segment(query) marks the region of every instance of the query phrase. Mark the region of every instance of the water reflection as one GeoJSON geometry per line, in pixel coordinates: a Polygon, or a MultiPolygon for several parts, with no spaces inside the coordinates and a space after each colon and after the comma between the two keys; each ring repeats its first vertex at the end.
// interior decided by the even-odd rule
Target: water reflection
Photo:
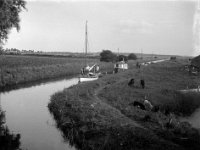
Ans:
{"type": "Polygon", "coordinates": [[[33,81],[31,81],[26,83],[22,83],[14,85],[9,86],[9,85],[5,87],[0,87],[0,91],[1,93],[5,92],[9,92],[10,91],[19,89],[28,88],[36,86],[38,86],[51,83],[61,81],[70,79],[73,77],[66,77],[68,78],[64,77],[60,77],[51,79],[46,78],[48,79],[44,79],[33,81]]]}
{"type": "Polygon", "coordinates": [[[71,150],[75,149],[65,142],[60,131],[55,127],[55,122],[48,110],[47,106],[49,102],[51,95],[72,85],[78,83],[78,79],[63,79],[65,80],[56,81],[31,87],[14,90],[9,92],[1,93],[1,103],[2,107],[6,112],[6,121],[9,129],[14,133],[21,133],[21,145],[22,149],[35,150],[41,149],[56,150],[62,150],[64,149],[71,150]]]}

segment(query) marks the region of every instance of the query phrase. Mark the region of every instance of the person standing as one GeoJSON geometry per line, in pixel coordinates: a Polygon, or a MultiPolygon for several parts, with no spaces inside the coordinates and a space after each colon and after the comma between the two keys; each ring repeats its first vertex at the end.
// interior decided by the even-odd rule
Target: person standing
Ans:
{"type": "Polygon", "coordinates": [[[145,88],[145,82],[143,78],[142,80],[141,78],[140,83],[143,89],[145,88]]]}

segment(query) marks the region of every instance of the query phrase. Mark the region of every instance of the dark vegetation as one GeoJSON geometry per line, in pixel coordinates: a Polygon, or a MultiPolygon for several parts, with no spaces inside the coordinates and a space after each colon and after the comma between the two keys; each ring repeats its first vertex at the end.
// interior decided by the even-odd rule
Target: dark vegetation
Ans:
{"type": "Polygon", "coordinates": [[[14,135],[16,134],[11,134],[8,128],[5,124],[5,112],[2,111],[0,107],[0,149],[3,150],[19,150],[20,146],[20,134],[14,135]]]}
{"type": "Polygon", "coordinates": [[[1,45],[0,48],[0,55],[3,54],[3,49],[1,45]]]}
{"type": "MultiPolygon", "coordinates": [[[[19,13],[24,9],[26,4],[24,0],[0,0],[0,54],[4,53],[3,52],[3,43],[7,40],[9,32],[12,28],[16,28],[19,32],[20,27],[19,22],[20,22],[19,13]]],[[[3,112],[1,108],[1,103],[0,106],[0,149],[3,150],[19,150],[20,148],[20,134],[14,135],[16,134],[11,134],[8,128],[5,124],[5,112],[3,112]]],[[[1,63],[1,69],[0,76],[1,74],[0,81],[1,79],[0,87],[1,87],[4,80],[7,76],[2,75],[5,74],[5,67],[7,66],[2,66],[2,62],[1,63]]],[[[9,63],[8,62],[4,60],[3,61],[5,64],[9,63]]],[[[10,73],[7,69],[6,72],[8,72],[10,73]]],[[[0,60],[1,62],[2,60],[0,57],[0,60]]]]}
{"type": "Polygon", "coordinates": [[[193,149],[195,150],[200,149],[200,136],[198,130],[192,128],[190,124],[186,122],[180,122],[176,117],[190,115],[200,106],[199,95],[192,93],[187,95],[177,91],[187,87],[192,88],[196,87],[199,80],[198,76],[191,76],[188,72],[184,70],[184,65],[188,62],[182,59],[175,61],[169,61],[150,65],[146,67],[142,66],[139,70],[135,68],[118,74],[110,75],[105,76],[98,80],[93,82],[80,84],[53,95],[49,104],[49,109],[53,114],[57,122],[57,126],[62,130],[67,140],[79,149],[137,149],[148,149],[152,150],[157,149],[193,149]],[[157,109],[156,111],[144,110],[134,107],[133,103],[136,101],[143,103],[145,96],[157,109]],[[140,84],[141,79],[145,79],[145,87],[143,90],[140,84]],[[128,84],[131,78],[134,78],[134,86],[129,86],[128,84]]]}
{"type": "Polygon", "coordinates": [[[128,55],[128,60],[136,60],[137,58],[138,57],[134,54],[132,53],[128,55]]]}
{"type": "Polygon", "coordinates": [[[127,56],[123,55],[124,54],[117,55],[111,51],[109,50],[103,50],[100,54],[100,61],[109,62],[124,61],[132,60],[136,60],[137,58],[137,56],[136,55],[132,53],[127,56]]]}
{"type": "Polygon", "coordinates": [[[113,51],[107,50],[103,50],[100,54],[100,61],[107,62],[115,62],[117,59],[117,55],[112,52],[113,51]]]}
{"type": "Polygon", "coordinates": [[[119,61],[123,61],[127,62],[128,61],[128,57],[124,55],[120,55],[118,56],[117,57],[118,62],[119,61]]]}
{"type": "Polygon", "coordinates": [[[19,13],[24,9],[26,4],[24,0],[1,0],[0,3],[0,36],[0,44],[4,43],[2,42],[6,40],[7,40],[9,32],[12,28],[16,28],[18,31],[20,28],[19,21],[20,23],[19,13]]]}
{"type": "Polygon", "coordinates": [[[196,57],[191,60],[191,64],[199,68],[200,68],[200,55],[196,57]]]}
{"type": "MultiPolygon", "coordinates": [[[[77,75],[80,73],[80,68],[82,68],[85,64],[85,59],[83,58],[55,57],[43,57],[31,56],[9,55],[1,55],[0,58],[0,88],[2,89],[9,86],[14,86],[20,84],[36,81],[40,81],[45,79],[49,79],[61,77],[67,77],[77,75]]],[[[102,72],[107,72],[113,69],[113,64],[111,63],[107,63],[101,62],[101,63],[96,59],[88,59],[87,62],[91,65],[94,63],[99,63],[102,72]]]]}

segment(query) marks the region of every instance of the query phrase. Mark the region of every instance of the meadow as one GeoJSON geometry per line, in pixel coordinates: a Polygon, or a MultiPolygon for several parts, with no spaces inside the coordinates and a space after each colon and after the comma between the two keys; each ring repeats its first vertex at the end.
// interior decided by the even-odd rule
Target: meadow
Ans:
{"type": "MultiPolygon", "coordinates": [[[[1,55],[0,58],[0,87],[1,89],[9,86],[14,86],[20,84],[25,84],[31,82],[37,81],[41,81],[46,79],[50,79],[64,77],[68,77],[77,75],[80,73],[80,69],[85,65],[85,59],[83,58],[58,57],[52,57],[32,56],[10,55],[1,55]]],[[[107,63],[99,62],[99,60],[90,58],[91,59],[87,59],[87,63],[91,66],[94,62],[99,64],[102,71],[107,72],[112,70],[113,68],[113,64],[111,63],[107,63]]]]}
{"type": "Polygon", "coordinates": [[[199,149],[200,147],[199,141],[200,137],[198,130],[191,127],[190,123],[178,121],[178,117],[191,115],[200,105],[199,99],[200,95],[195,93],[185,94],[179,92],[179,90],[189,88],[196,88],[199,82],[199,77],[190,75],[183,67],[188,63],[187,59],[179,59],[176,61],[168,61],[156,64],[152,64],[148,66],[143,66],[138,70],[135,66],[127,71],[116,74],[107,75],[96,81],[88,83],[83,83],[64,90],[52,96],[49,108],[56,120],[58,128],[62,130],[67,140],[79,149],[93,149],[101,147],[101,149],[171,149],[199,149]],[[157,106],[160,108],[158,112],[154,112],[137,108],[132,105],[134,101],[138,101],[142,103],[146,98],[151,102],[153,106],[157,106]],[[131,78],[135,78],[135,85],[131,87],[127,85],[131,78]],[[140,85],[140,79],[144,79],[146,84],[145,89],[142,89],[140,85]]]}

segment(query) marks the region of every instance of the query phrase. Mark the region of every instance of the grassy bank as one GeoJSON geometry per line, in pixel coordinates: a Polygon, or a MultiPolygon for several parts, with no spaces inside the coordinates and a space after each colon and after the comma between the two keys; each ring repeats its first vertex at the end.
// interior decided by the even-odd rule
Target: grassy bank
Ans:
{"type": "MultiPolygon", "coordinates": [[[[197,88],[198,84],[200,80],[198,76],[191,76],[188,72],[184,70],[184,66],[188,61],[181,60],[177,62],[170,61],[156,64],[150,65],[139,70],[131,70],[128,72],[123,73],[116,76],[118,82],[115,83],[111,86],[107,86],[102,89],[99,93],[100,98],[104,100],[111,105],[121,110],[122,111],[126,111],[122,109],[129,104],[135,101],[142,101],[146,98],[154,105],[158,105],[163,113],[166,110],[174,113],[178,115],[190,115],[194,110],[200,106],[200,102],[198,100],[200,95],[197,93],[185,94],[178,92],[178,90],[190,88],[197,88]],[[129,87],[128,83],[131,78],[135,78],[135,87],[129,87]],[[140,79],[144,79],[146,84],[146,88],[142,90],[140,86],[140,79]]],[[[112,82],[106,79],[108,83],[112,82]]]]}
{"type": "MultiPolygon", "coordinates": [[[[6,87],[20,84],[29,82],[38,81],[42,80],[47,79],[62,77],[66,77],[74,75],[78,75],[80,72],[80,68],[84,66],[85,61],[84,58],[71,58],[65,57],[67,58],[61,57],[47,57],[27,56],[23,56],[5,55],[1,55],[0,58],[0,87],[1,89],[6,87]]],[[[88,59],[88,64],[99,63],[101,68],[102,68],[102,71],[109,71],[113,69],[113,64],[111,63],[101,63],[96,59],[88,59]]]]}
{"type": "Polygon", "coordinates": [[[139,70],[134,68],[122,73],[105,76],[95,82],[79,84],[56,94],[52,96],[49,106],[50,112],[52,112],[57,122],[57,126],[62,130],[65,136],[70,142],[73,145],[80,149],[157,149],[200,149],[199,139],[200,140],[199,132],[187,123],[178,121],[177,116],[184,115],[188,115],[195,111],[200,105],[198,94],[183,95],[183,94],[176,91],[182,89],[196,87],[199,80],[197,76],[190,76],[184,69],[184,65],[188,62],[182,59],[175,62],[169,61],[150,65],[139,70]],[[138,101],[143,102],[145,97],[155,106],[159,106],[160,111],[156,112],[138,109],[132,105],[134,101],[138,101]],[[128,83],[131,78],[135,78],[135,83],[134,87],[128,86],[128,83]],[[144,79],[146,84],[145,90],[140,87],[140,79],[144,79]]]}

